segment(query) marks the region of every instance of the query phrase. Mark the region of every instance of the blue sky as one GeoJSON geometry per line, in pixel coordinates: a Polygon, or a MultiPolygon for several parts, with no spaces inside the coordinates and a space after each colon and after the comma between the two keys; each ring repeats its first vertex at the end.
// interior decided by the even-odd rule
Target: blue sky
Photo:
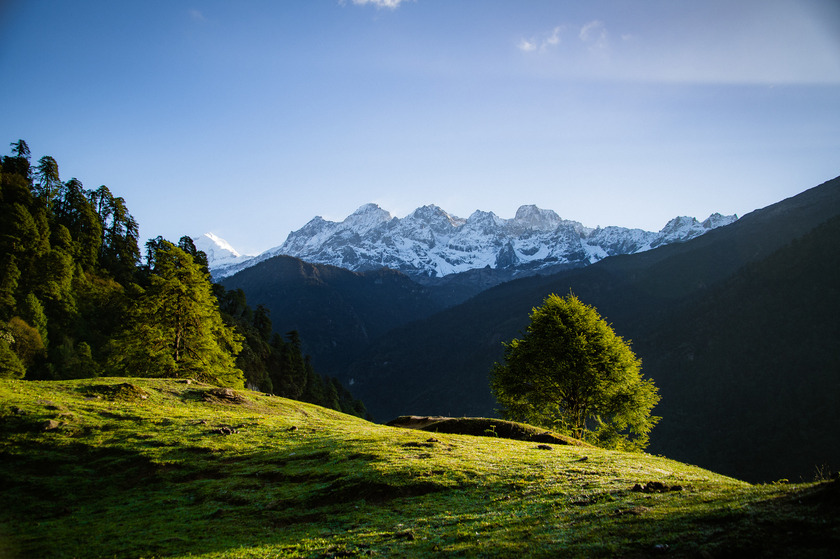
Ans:
{"type": "Polygon", "coordinates": [[[89,189],[104,184],[126,200],[144,238],[214,232],[244,252],[255,253],[277,245],[316,215],[339,221],[364,203],[374,201],[400,218],[421,205],[433,203],[462,218],[479,208],[509,219],[521,204],[535,204],[590,226],[617,225],[657,230],[675,215],[743,214],[798,193],[840,174],[840,3],[832,0],[648,1],[448,0],[129,1],[0,0],[1,142],[27,140],[34,157],[55,156],[64,180],[76,176],[89,189]]]}

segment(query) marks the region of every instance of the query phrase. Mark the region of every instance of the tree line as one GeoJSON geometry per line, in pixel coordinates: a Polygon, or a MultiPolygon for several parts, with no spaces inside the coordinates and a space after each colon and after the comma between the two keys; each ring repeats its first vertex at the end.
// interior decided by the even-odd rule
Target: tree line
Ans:
{"type": "Polygon", "coordinates": [[[145,262],[139,248],[138,223],[129,212],[124,199],[113,194],[105,185],[88,191],[76,177],[62,182],[56,160],[44,155],[33,166],[27,142],[19,139],[0,163],[0,377],[42,380],[104,376],[188,377],[218,385],[252,389],[313,403],[363,417],[366,409],[337,380],[317,374],[302,351],[298,332],[274,333],[268,310],[262,306],[251,309],[242,290],[229,291],[210,280],[206,257],[186,235],[175,244],[159,236],[146,242],[145,262]]]}

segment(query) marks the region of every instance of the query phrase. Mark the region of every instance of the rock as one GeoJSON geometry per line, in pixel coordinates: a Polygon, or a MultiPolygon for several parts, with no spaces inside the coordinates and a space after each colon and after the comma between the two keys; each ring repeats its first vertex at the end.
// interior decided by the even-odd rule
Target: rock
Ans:
{"type": "Polygon", "coordinates": [[[227,435],[235,434],[238,433],[238,430],[232,428],[227,426],[223,426],[211,432],[218,434],[227,435]]]}
{"type": "Polygon", "coordinates": [[[542,444],[541,444],[536,447],[536,448],[542,450],[552,450],[552,448],[550,445],[542,444]]]}
{"type": "Polygon", "coordinates": [[[47,420],[49,421],[45,421],[42,425],[42,430],[47,431],[54,430],[59,428],[60,424],[58,421],[54,420],[47,420]]]}

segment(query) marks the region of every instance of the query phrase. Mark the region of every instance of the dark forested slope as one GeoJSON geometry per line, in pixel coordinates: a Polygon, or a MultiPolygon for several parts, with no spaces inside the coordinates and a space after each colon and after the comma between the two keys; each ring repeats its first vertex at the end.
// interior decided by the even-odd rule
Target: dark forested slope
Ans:
{"type": "Polygon", "coordinates": [[[312,353],[314,365],[320,370],[328,372],[341,368],[370,344],[374,339],[405,323],[428,316],[442,309],[445,305],[432,291],[415,283],[402,273],[387,269],[358,273],[327,265],[311,264],[289,256],[276,256],[223,280],[222,284],[229,289],[243,289],[251,303],[263,305],[269,309],[277,332],[295,330],[300,333],[305,351],[312,353]]]}
{"type": "MultiPolygon", "coordinates": [[[[691,340],[692,332],[676,335],[699,308],[711,307],[732,327],[731,344],[752,345],[763,334],[768,359],[776,361],[778,374],[798,375],[794,366],[815,355],[807,340],[786,338],[767,324],[748,316],[730,315],[726,307],[713,302],[738,283],[724,283],[750,265],[758,265],[779,250],[840,213],[840,179],[835,179],[799,195],[750,214],[735,223],[688,242],[630,256],[611,258],[589,267],[547,277],[526,278],[495,287],[458,306],[387,334],[346,370],[346,379],[376,418],[384,421],[401,414],[488,415],[496,407],[489,393],[487,375],[493,362],[502,358],[501,342],[517,336],[527,323],[529,311],[549,293],[565,294],[571,289],[612,323],[617,333],[634,341],[634,348],[643,361],[643,371],[660,386],[664,403],[654,412],[665,417],[661,426],[652,432],[653,448],[670,456],[753,479],[811,474],[801,464],[829,456],[819,449],[794,461],[786,459],[786,440],[780,437],[774,444],[774,465],[746,471],[724,456],[730,452],[753,453],[768,441],[717,438],[702,428],[708,406],[680,404],[686,397],[701,402],[714,397],[720,380],[706,372],[724,358],[714,353],[694,353],[692,389],[674,374],[668,359],[691,340]],[[676,440],[688,432],[682,426],[690,426],[697,438],[676,440]],[[725,449],[725,444],[747,446],[725,449]]],[[[802,239],[803,246],[819,240],[825,248],[800,251],[811,265],[778,266],[788,255],[777,256],[765,264],[775,279],[758,273],[748,288],[741,288],[736,297],[744,303],[759,296],[784,300],[797,281],[789,276],[796,269],[803,281],[823,285],[831,284],[831,248],[830,228],[802,239]]],[[[801,395],[788,401],[788,408],[774,410],[774,422],[795,422],[801,430],[821,431],[827,435],[838,425],[824,425],[812,414],[814,398],[824,398],[825,385],[803,383],[797,388],[801,395]]],[[[737,402],[757,398],[744,384],[728,397],[729,407],[716,404],[716,417],[732,429],[740,429],[737,402]]],[[[817,303],[810,299],[788,307],[781,304],[771,321],[790,324],[793,311],[812,316],[817,330],[827,314],[812,308],[817,303]]],[[[830,367],[840,344],[834,343],[820,353],[826,358],[812,365],[827,377],[839,375],[830,367]]],[[[837,305],[836,292],[825,291],[822,306],[837,305]]],[[[745,374],[762,366],[742,363],[745,374]]],[[[773,390],[773,379],[766,378],[767,390],[773,390]]]]}

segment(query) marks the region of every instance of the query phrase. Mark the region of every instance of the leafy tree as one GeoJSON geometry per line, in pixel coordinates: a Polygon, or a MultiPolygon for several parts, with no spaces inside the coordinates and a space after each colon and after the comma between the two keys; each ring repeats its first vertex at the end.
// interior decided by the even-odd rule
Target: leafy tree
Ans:
{"type": "Polygon", "coordinates": [[[235,357],[241,349],[241,337],[223,322],[207,276],[188,254],[168,241],[156,240],[154,252],[154,267],[151,272],[150,285],[140,296],[134,306],[129,327],[114,344],[110,365],[115,369],[131,376],[172,377],[193,377],[224,386],[244,387],[243,373],[235,365],[235,357]]]}
{"type": "Polygon", "coordinates": [[[37,329],[32,327],[19,317],[15,315],[8,323],[5,328],[8,335],[11,339],[10,347],[15,353],[24,367],[28,367],[33,364],[36,358],[43,354],[44,346],[41,336],[37,329]]]}
{"type": "Polygon", "coordinates": [[[0,318],[4,318],[11,315],[16,305],[15,293],[18,287],[18,283],[21,275],[16,262],[15,255],[6,253],[0,262],[0,318]]]}
{"type": "Polygon", "coordinates": [[[0,332],[0,378],[23,378],[25,374],[25,368],[15,353],[11,348],[8,340],[4,337],[2,332],[0,332]]]}
{"type": "Polygon", "coordinates": [[[585,304],[572,294],[564,298],[552,294],[545,299],[542,306],[532,310],[530,324],[522,339],[515,339],[506,344],[504,364],[495,364],[491,374],[491,389],[501,406],[505,417],[553,429],[600,446],[629,450],[643,449],[647,446],[649,433],[659,418],[650,415],[651,410],[660,399],[651,379],[644,379],[641,374],[641,363],[624,340],[603,320],[594,308],[585,304]]]}
{"type": "Polygon", "coordinates": [[[47,318],[42,304],[34,294],[30,293],[25,296],[23,301],[19,306],[22,318],[34,327],[38,332],[41,337],[42,343],[45,347],[48,346],[47,323],[47,318]]]}

